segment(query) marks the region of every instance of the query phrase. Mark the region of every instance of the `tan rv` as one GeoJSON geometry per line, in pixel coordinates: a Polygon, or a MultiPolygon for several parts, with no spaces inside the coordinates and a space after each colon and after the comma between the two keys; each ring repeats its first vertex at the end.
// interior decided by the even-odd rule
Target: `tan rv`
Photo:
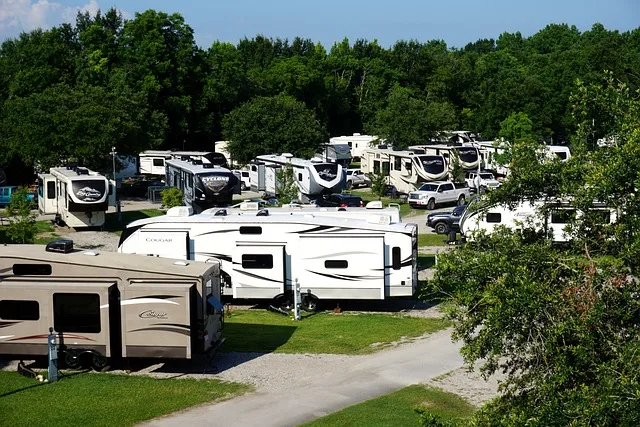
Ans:
{"type": "Polygon", "coordinates": [[[59,357],[71,368],[88,363],[99,370],[107,365],[107,358],[134,357],[159,357],[189,359],[195,354],[209,351],[220,343],[223,323],[223,308],[220,302],[220,263],[214,259],[204,262],[165,259],[118,253],[89,251],[73,249],[73,241],[62,240],[45,245],[0,245],[0,355],[26,356],[47,355],[47,337],[50,326],[59,334],[61,347],[59,357]]]}

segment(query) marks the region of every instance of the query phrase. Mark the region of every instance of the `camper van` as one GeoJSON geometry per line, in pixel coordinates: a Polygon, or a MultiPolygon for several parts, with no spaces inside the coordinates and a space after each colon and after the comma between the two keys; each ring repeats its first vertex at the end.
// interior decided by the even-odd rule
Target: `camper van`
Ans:
{"type": "Polygon", "coordinates": [[[278,172],[287,165],[292,166],[294,179],[299,191],[298,195],[301,202],[308,203],[323,194],[340,193],[346,186],[346,177],[343,167],[338,163],[325,162],[316,157],[310,160],[296,158],[290,153],[257,156],[250,166],[251,191],[262,191],[269,196],[275,196],[279,194],[278,172]]]}
{"type": "Polygon", "coordinates": [[[0,354],[14,357],[47,356],[49,327],[53,327],[59,339],[59,357],[70,369],[88,365],[101,370],[109,364],[108,359],[144,357],[187,359],[215,348],[221,341],[223,308],[220,302],[219,261],[211,259],[201,262],[152,258],[108,252],[98,252],[74,249],[72,240],[61,240],[46,245],[0,245],[0,354]]]}
{"type": "MultiPolygon", "coordinates": [[[[512,208],[506,205],[490,205],[482,206],[480,200],[476,199],[469,206],[460,220],[460,229],[464,240],[472,240],[476,232],[483,232],[490,234],[497,228],[501,226],[514,230],[532,229],[537,231],[541,231],[549,235],[553,242],[562,243],[570,241],[573,237],[569,227],[570,222],[585,216],[584,212],[579,211],[568,202],[559,200],[530,200],[522,201],[512,208]]],[[[601,224],[611,224],[617,220],[616,211],[599,203],[595,203],[589,213],[601,224]]]]}
{"type": "Polygon", "coordinates": [[[38,205],[39,213],[43,215],[55,214],[55,222],[59,224],[65,224],[69,227],[75,228],[90,227],[102,227],[105,222],[105,214],[110,204],[115,205],[115,194],[113,190],[114,183],[102,175],[89,169],[72,165],[64,167],[51,168],[49,174],[38,174],[38,205]]]}
{"type": "Polygon", "coordinates": [[[238,177],[228,169],[217,167],[210,163],[203,163],[199,160],[188,161],[171,159],[166,161],[166,172],[165,183],[169,186],[176,187],[182,191],[184,204],[192,208],[197,213],[210,207],[228,205],[232,202],[233,194],[241,194],[241,183],[238,177]]]}
{"type": "Polygon", "coordinates": [[[413,296],[417,285],[417,224],[391,223],[389,215],[371,215],[365,220],[335,217],[322,217],[304,213],[285,215],[271,215],[268,210],[247,211],[241,215],[228,214],[224,209],[208,214],[193,215],[188,207],[173,207],[165,215],[131,222],[123,232],[119,244],[118,252],[193,260],[220,259],[225,294],[240,299],[274,299],[274,304],[285,305],[289,302],[296,280],[304,293],[303,302],[305,309],[315,309],[318,299],[383,299],[391,297],[413,296]]]}
{"type": "Polygon", "coordinates": [[[423,183],[445,179],[448,175],[447,163],[442,155],[427,155],[422,149],[410,150],[400,149],[385,145],[381,145],[376,148],[363,149],[360,169],[366,174],[372,174],[377,175],[381,173],[388,177],[388,184],[393,185],[399,192],[407,194],[418,189],[423,183]]]}

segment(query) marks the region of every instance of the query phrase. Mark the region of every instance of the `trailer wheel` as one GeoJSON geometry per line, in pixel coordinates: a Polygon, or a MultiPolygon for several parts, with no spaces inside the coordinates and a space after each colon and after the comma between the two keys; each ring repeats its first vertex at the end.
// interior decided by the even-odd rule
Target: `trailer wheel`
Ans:
{"type": "Polygon", "coordinates": [[[316,312],[318,308],[318,300],[315,296],[311,295],[303,295],[302,298],[302,309],[308,312],[316,312]]]}
{"type": "Polygon", "coordinates": [[[433,199],[430,199],[427,205],[427,209],[429,210],[433,210],[435,207],[435,199],[431,198],[433,199]]]}
{"type": "Polygon", "coordinates": [[[290,310],[294,308],[293,299],[293,295],[290,291],[286,293],[281,295],[277,297],[277,300],[275,306],[280,308],[281,309],[286,310],[290,310]]]}
{"type": "Polygon", "coordinates": [[[92,358],[91,359],[91,367],[96,371],[100,372],[105,371],[109,368],[108,363],[108,358],[100,354],[93,354],[92,358]]]}
{"type": "Polygon", "coordinates": [[[72,370],[79,369],[81,366],[81,360],[79,356],[79,355],[74,352],[64,351],[64,362],[67,368],[72,369],[72,370]]]}

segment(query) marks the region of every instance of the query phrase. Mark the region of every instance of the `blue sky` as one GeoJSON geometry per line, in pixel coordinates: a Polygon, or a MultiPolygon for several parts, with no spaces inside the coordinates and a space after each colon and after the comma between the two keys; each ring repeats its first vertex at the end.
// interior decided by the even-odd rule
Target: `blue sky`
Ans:
{"type": "Polygon", "coordinates": [[[359,38],[378,41],[383,47],[389,47],[399,40],[444,40],[449,47],[460,47],[483,38],[498,38],[502,32],[513,33],[519,31],[526,37],[536,33],[550,23],[564,23],[575,26],[581,31],[589,30],[597,21],[610,30],[628,31],[640,27],[640,0],[537,0],[533,1],[509,0],[409,0],[392,2],[355,0],[328,0],[320,1],[290,0],[179,0],[119,0],[0,0],[0,41],[38,27],[47,28],[66,22],[73,22],[78,10],[103,11],[115,6],[128,18],[133,18],[136,12],[152,9],[169,13],[179,12],[193,29],[198,45],[207,49],[215,39],[235,43],[244,37],[251,38],[258,34],[291,39],[298,36],[320,42],[328,49],[336,42],[346,37],[352,42],[359,38]]]}

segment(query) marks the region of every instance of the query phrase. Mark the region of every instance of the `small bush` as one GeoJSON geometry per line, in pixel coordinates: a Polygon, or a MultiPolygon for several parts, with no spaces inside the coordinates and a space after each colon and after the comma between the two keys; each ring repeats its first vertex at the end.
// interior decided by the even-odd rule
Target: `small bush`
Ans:
{"type": "Polygon", "coordinates": [[[33,201],[28,199],[28,192],[25,187],[21,187],[11,195],[10,204],[6,209],[6,213],[10,220],[6,233],[13,243],[33,243],[38,230],[36,223],[36,215],[32,213],[33,205],[33,201]]]}
{"type": "Polygon", "coordinates": [[[183,194],[181,190],[177,188],[173,187],[166,190],[161,191],[162,202],[164,206],[168,209],[177,206],[183,205],[183,194]]]}

